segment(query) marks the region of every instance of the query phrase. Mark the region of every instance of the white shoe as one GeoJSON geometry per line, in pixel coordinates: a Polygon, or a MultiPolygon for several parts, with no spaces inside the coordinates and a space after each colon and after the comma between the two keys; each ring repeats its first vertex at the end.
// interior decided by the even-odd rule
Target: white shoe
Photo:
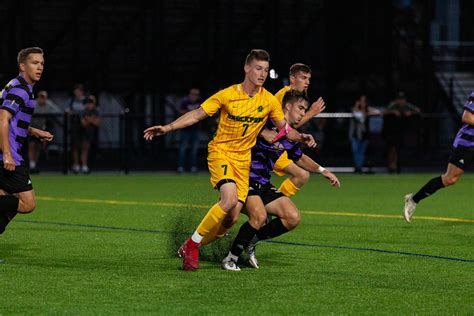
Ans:
{"type": "Polygon", "coordinates": [[[416,206],[417,205],[413,200],[413,194],[408,194],[406,195],[405,196],[404,216],[404,217],[407,222],[410,223],[414,212],[415,212],[416,206]]]}
{"type": "Polygon", "coordinates": [[[81,168],[81,172],[86,174],[90,172],[90,171],[87,165],[83,165],[81,168]]]}
{"type": "Polygon", "coordinates": [[[256,244],[251,242],[245,250],[249,256],[249,263],[253,268],[258,269],[259,267],[258,261],[256,257],[255,250],[256,244]]]}
{"type": "Polygon", "coordinates": [[[240,271],[240,268],[238,267],[236,262],[228,256],[227,257],[223,259],[222,264],[222,269],[230,271],[240,271]]]}
{"type": "Polygon", "coordinates": [[[73,173],[77,173],[76,174],[80,172],[80,166],[78,165],[73,165],[72,169],[73,173]]]}

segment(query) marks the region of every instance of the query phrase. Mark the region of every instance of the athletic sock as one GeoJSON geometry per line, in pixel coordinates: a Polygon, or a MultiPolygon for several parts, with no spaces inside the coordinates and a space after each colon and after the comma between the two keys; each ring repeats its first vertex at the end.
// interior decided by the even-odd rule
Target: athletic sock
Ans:
{"type": "Polygon", "coordinates": [[[442,181],[442,177],[438,176],[428,181],[412,198],[415,203],[419,203],[422,199],[426,198],[434,193],[441,188],[444,188],[444,185],[442,181]]]}
{"type": "Polygon", "coordinates": [[[294,195],[300,190],[290,179],[291,178],[286,178],[281,184],[278,190],[279,191],[285,195],[285,196],[290,197],[294,195]]]}
{"type": "Polygon", "coordinates": [[[259,241],[260,240],[264,240],[274,238],[283,234],[289,231],[284,225],[282,222],[280,218],[276,218],[271,221],[271,222],[264,226],[258,231],[256,235],[259,241]]]}
{"type": "Polygon", "coordinates": [[[218,238],[217,235],[218,232],[220,227],[222,227],[222,222],[219,223],[219,224],[215,226],[202,238],[201,243],[202,246],[206,245],[214,241],[218,238]]]}
{"type": "MultiPolygon", "coordinates": [[[[220,223],[227,213],[222,209],[218,203],[217,203],[211,207],[196,229],[196,232],[201,236],[205,236],[216,226],[220,223]]],[[[198,240],[193,240],[196,242],[201,242],[201,240],[197,241],[198,240]]]]}
{"type": "Polygon", "coordinates": [[[18,208],[19,200],[17,197],[10,195],[2,195],[4,196],[0,196],[0,234],[1,234],[5,231],[6,227],[11,220],[16,216],[18,208]]]}
{"type": "Polygon", "coordinates": [[[225,235],[229,229],[229,228],[224,227],[222,220],[221,222],[211,229],[212,230],[202,238],[201,245],[203,246],[208,244],[212,242],[225,236],[225,235]]]}
{"type": "Polygon", "coordinates": [[[254,237],[258,230],[254,228],[250,225],[248,221],[241,226],[237,235],[232,245],[230,250],[231,254],[237,257],[239,257],[242,253],[245,248],[250,244],[250,242],[254,237]]]}

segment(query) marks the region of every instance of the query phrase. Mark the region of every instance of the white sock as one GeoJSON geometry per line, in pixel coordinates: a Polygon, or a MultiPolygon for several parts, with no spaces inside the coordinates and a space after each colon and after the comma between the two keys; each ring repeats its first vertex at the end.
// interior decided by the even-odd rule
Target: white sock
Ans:
{"type": "Polygon", "coordinates": [[[196,231],[195,231],[192,236],[191,239],[195,242],[199,244],[200,244],[203,238],[203,236],[202,236],[196,231]]]}

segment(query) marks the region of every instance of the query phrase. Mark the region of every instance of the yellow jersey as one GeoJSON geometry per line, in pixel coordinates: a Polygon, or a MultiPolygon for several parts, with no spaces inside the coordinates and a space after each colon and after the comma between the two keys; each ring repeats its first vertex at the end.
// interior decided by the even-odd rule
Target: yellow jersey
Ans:
{"type": "Polygon", "coordinates": [[[219,91],[200,105],[210,117],[220,110],[218,125],[215,135],[208,145],[209,156],[214,158],[225,157],[239,161],[245,162],[250,161],[251,155],[251,148],[255,145],[257,137],[269,117],[274,121],[279,121],[284,120],[284,114],[281,105],[278,101],[272,94],[262,87],[258,93],[251,97],[243,90],[242,84],[236,84],[219,91]]]}
{"type": "Polygon", "coordinates": [[[275,97],[279,102],[281,106],[282,104],[283,98],[286,92],[290,90],[290,86],[285,86],[279,90],[275,95],[275,97]]]}

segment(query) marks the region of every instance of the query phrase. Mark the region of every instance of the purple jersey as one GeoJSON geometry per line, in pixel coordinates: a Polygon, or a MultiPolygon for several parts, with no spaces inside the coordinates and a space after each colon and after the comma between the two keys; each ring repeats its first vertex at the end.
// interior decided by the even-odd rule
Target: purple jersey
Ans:
{"type": "MultiPolygon", "coordinates": [[[[267,142],[260,136],[252,150],[251,164],[250,171],[250,179],[264,185],[270,181],[271,173],[278,158],[286,151],[289,159],[296,161],[300,159],[303,153],[302,153],[299,142],[293,142],[286,139],[282,139],[279,141],[272,144],[267,142]]],[[[276,128],[270,120],[265,126],[264,128],[276,130],[276,128]]]]}
{"type": "MultiPolygon", "coordinates": [[[[34,99],[32,85],[28,84],[24,78],[20,75],[9,82],[1,92],[0,99],[0,109],[9,111],[13,115],[10,121],[9,134],[9,144],[12,157],[16,165],[20,165],[24,160],[22,156],[22,146],[26,143],[28,135],[28,130],[36,103],[34,99]]],[[[0,160],[3,160],[3,154],[0,147],[0,160]]]]}
{"type": "MultiPolygon", "coordinates": [[[[457,148],[459,146],[469,147],[474,148],[474,125],[469,125],[471,124],[464,123],[458,132],[454,140],[453,147],[457,148]]],[[[464,105],[464,110],[468,111],[474,114],[474,92],[471,92],[470,96],[468,100],[464,105]]]]}

